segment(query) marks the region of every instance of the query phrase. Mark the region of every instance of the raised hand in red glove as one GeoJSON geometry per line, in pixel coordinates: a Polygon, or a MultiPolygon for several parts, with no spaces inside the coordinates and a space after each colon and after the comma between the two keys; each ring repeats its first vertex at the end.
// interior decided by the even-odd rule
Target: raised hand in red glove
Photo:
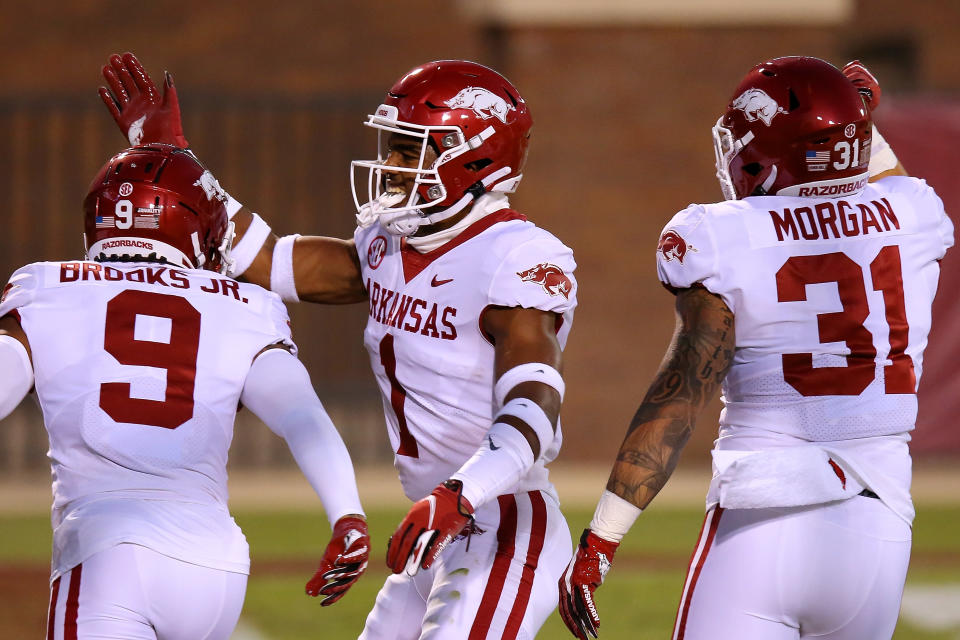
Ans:
{"type": "Polygon", "coordinates": [[[864,98],[871,113],[878,105],[882,92],[875,76],[859,61],[859,60],[855,60],[848,63],[843,67],[842,72],[854,85],[864,98]]]}
{"type": "Polygon", "coordinates": [[[370,543],[366,521],[360,516],[349,515],[340,518],[334,525],[332,538],[325,551],[318,570],[306,585],[306,593],[311,596],[325,595],[320,606],[329,606],[339,600],[364,572],[368,563],[370,543]]]}
{"type": "Polygon", "coordinates": [[[101,71],[110,89],[100,86],[98,93],[117,124],[132,146],[151,143],[163,143],[185,148],[189,145],[183,133],[177,94],[171,74],[164,72],[164,91],[162,95],[135,56],[129,52],[122,55],[113,54],[101,71]]]}
{"type": "Polygon", "coordinates": [[[428,569],[450,541],[472,522],[474,509],[467,499],[462,496],[462,483],[457,480],[447,480],[432,491],[430,495],[415,503],[389,540],[387,552],[387,564],[394,574],[406,570],[409,575],[415,575],[420,569],[428,569]]]}
{"type": "Polygon", "coordinates": [[[587,640],[588,633],[594,638],[598,638],[599,616],[592,594],[602,583],[611,566],[612,560],[619,543],[608,541],[597,536],[589,529],[584,529],[578,548],[565,573],[559,580],[559,610],[562,619],[573,635],[582,640],[587,640]]]}

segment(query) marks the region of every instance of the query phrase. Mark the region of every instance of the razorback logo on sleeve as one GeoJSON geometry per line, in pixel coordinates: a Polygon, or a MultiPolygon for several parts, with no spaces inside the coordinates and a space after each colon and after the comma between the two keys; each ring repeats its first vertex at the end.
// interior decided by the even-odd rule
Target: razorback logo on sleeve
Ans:
{"type": "Polygon", "coordinates": [[[517,273],[523,282],[531,282],[542,286],[545,292],[551,296],[562,295],[567,299],[572,289],[572,282],[558,266],[548,263],[541,263],[531,268],[517,273]]]}
{"type": "Polygon", "coordinates": [[[697,251],[692,245],[688,245],[684,238],[678,233],[672,229],[667,229],[661,236],[659,240],[657,250],[663,257],[668,262],[675,259],[682,264],[685,257],[688,251],[697,251]]]}

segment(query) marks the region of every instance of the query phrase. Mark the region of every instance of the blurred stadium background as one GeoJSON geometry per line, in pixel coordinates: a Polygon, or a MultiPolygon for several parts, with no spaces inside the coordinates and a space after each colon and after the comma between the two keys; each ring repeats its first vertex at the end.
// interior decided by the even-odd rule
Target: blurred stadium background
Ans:
{"type": "MultiPolygon", "coordinates": [[[[960,63],[960,4],[954,0],[770,0],[620,0],[294,1],[265,4],[253,0],[139,3],[83,0],[29,3],[0,0],[0,47],[6,60],[0,72],[0,277],[31,261],[79,258],[82,253],[80,202],[98,166],[126,144],[96,95],[101,66],[111,52],[134,51],[155,79],[166,69],[174,73],[191,146],[234,196],[267,218],[277,232],[349,236],[354,228],[348,162],[375,154],[375,136],[361,124],[399,75],[428,59],[467,58],[494,66],[516,84],[532,109],[535,125],[525,179],[512,204],[575,249],[581,303],[566,354],[568,391],[563,413],[565,445],[554,471],[573,531],[584,525],[630,418],[661,358],[673,327],[672,297],[656,281],[653,255],[660,229],[673,213],[692,202],[719,200],[709,131],[740,78],[753,64],[778,55],[817,55],[838,65],[859,57],[877,75],[885,92],[875,119],[909,171],[934,185],[956,222],[960,206],[960,63]]],[[[255,569],[245,614],[266,638],[347,637],[357,633],[380,580],[372,576],[353,606],[295,613],[283,608],[287,592],[294,601],[326,539],[325,528],[281,441],[249,415],[240,414],[231,456],[233,505],[252,542],[255,569]],[[339,632],[328,623],[338,608],[351,621],[339,632]],[[305,625],[265,635],[301,614],[305,625]]],[[[912,588],[928,626],[907,621],[898,638],[960,638],[960,541],[960,501],[949,493],[958,486],[960,386],[955,377],[960,253],[955,249],[945,260],[921,389],[921,413],[914,444],[919,510],[912,588]]],[[[294,335],[318,389],[354,456],[364,497],[374,507],[382,544],[405,507],[392,471],[380,404],[361,341],[365,307],[292,306],[294,335]]],[[[663,502],[633,539],[616,584],[607,585],[608,611],[631,611],[620,624],[607,615],[604,637],[656,637],[664,637],[700,517],[696,510],[709,476],[709,452],[719,404],[705,412],[663,502]],[[665,603],[649,617],[644,602],[658,598],[665,603]]],[[[0,425],[0,584],[8,584],[0,613],[0,638],[41,636],[49,536],[43,516],[49,502],[46,438],[35,403],[28,401],[0,425]]],[[[540,636],[563,638],[555,618],[540,636]]]]}

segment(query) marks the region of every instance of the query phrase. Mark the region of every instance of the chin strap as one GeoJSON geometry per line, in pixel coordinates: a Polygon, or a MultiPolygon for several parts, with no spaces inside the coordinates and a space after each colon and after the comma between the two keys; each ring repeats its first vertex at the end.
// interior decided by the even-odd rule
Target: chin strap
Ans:
{"type": "Polygon", "coordinates": [[[420,253],[426,253],[444,244],[459,234],[467,227],[489,214],[509,207],[509,201],[507,195],[502,193],[486,193],[478,198],[467,215],[453,226],[447,229],[424,236],[408,236],[406,240],[408,244],[420,253]]]}
{"type": "Polygon", "coordinates": [[[776,164],[772,165],[770,174],[760,187],[765,195],[766,194],[769,193],[773,185],[776,180],[778,173],[778,169],[776,164]]]}
{"type": "Polygon", "coordinates": [[[357,220],[362,228],[372,214],[378,218],[381,225],[391,234],[402,237],[408,237],[414,234],[420,227],[433,225],[457,215],[473,202],[478,200],[489,192],[512,193],[523,175],[489,186],[501,179],[513,170],[509,167],[503,167],[470,186],[461,198],[449,207],[424,215],[422,205],[414,206],[418,198],[414,197],[408,206],[388,210],[397,204],[396,196],[403,194],[383,194],[373,202],[363,206],[357,220]]]}

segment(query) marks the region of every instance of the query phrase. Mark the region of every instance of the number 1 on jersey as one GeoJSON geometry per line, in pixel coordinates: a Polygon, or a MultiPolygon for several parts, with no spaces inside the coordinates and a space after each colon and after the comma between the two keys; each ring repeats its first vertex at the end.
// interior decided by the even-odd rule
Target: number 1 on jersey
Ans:
{"type": "Polygon", "coordinates": [[[415,438],[408,428],[404,411],[404,407],[406,399],[406,391],[399,382],[396,376],[396,357],[394,349],[394,335],[387,333],[382,339],[379,346],[381,364],[384,368],[391,385],[391,405],[397,419],[400,443],[396,451],[397,455],[401,455],[418,458],[418,446],[415,438]]]}

